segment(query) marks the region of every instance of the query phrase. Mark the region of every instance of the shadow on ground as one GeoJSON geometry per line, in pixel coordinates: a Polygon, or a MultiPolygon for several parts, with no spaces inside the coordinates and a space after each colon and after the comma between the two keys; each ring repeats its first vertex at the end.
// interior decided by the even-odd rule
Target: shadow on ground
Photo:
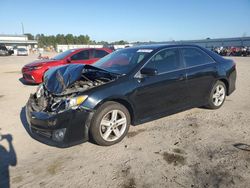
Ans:
{"type": "Polygon", "coordinates": [[[17,159],[15,150],[13,146],[12,141],[13,139],[11,134],[4,134],[6,135],[1,135],[0,142],[0,187],[3,188],[9,188],[10,186],[10,179],[9,170],[9,166],[16,166],[17,164],[17,159]],[[5,140],[8,142],[8,149],[4,147],[1,143],[1,142],[5,140]]]}
{"type": "Polygon", "coordinates": [[[23,85],[30,86],[36,86],[40,84],[31,83],[28,83],[27,81],[22,78],[19,78],[19,80],[23,85]]]}
{"type": "Polygon", "coordinates": [[[237,143],[232,146],[236,147],[238,149],[246,151],[250,151],[250,145],[242,143],[237,143]]]}

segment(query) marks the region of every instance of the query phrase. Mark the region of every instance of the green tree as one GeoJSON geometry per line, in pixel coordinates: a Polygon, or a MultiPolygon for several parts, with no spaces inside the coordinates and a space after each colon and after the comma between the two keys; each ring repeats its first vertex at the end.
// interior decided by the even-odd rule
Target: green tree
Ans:
{"type": "Polygon", "coordinates": [[[57,34],[56,37],[56,43],[59,44],[66,44],[65,36],[62,34],[57,34]]]}
{"type": "Polygon", "coordinates": [[[123,40],[119,40],[121,41],[116,41],[111,44],[118,45],[123,45],[128,44],[128,42],[123,40]]]}
{"type": "Polygon", "coordinates": [[[34,36],[30,33],[25,33],[24,36],[25,34],[28,38],[28,40],[34,40],[34,36]]]}
{"type": "MultiPolygon", "coordinates": [[[[93,40],[93,42],[88,35],[81,35],[77,36],[70,34],[65,35],[63,34],[51,35],[47,36],[43,34],[37,34],[35,37],[31,34],[27,33],[29,40],[33,40],[35,38],[38,42],[38,46],[41,47],[45,47],[52,46],[56,47],[57,44],[100,44],[108,47],[109,43],[105,41],[100,41],[98,42],[93,40]]],[[[110,44],[117,44],[121,45],[128,44],[128,42],[123,40],[119,40],[121,41],[116,41],[110,44]]]]}
{"type": "Polygon", "coordinates": [[[68,44],[74,44],[74,36],[72,34],[67,34],[65,37],[67,45],[68,44]]]}

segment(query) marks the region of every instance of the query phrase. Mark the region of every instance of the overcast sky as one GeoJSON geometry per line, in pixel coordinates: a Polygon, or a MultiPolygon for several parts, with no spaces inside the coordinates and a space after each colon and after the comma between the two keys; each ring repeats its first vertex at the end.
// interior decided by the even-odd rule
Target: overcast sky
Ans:
{"type": "Polygon", "coordinates": [[[61,33],[64,34],[71,33],[75,35],[84,34],[88,34],[92,40],[100,41],[102,40],[107,41],[126,40],[131,42],[136,41],[159,41],[178,40],[201,39],[208,38],[233,37],[250,36],[250,0],[167,0],[91,0],[21,0],[0,0],[0,34],[22,34],[21,22],[23,23],[25,32],[34,34],[43,33],[48,35],[61,33]]]}

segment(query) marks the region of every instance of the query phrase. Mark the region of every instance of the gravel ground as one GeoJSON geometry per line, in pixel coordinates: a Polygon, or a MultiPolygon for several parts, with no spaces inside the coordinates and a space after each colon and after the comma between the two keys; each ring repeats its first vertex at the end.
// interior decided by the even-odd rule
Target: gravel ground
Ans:
{"type": "Polygon", "coordinates": [[[250,135],[249,131],[250,117],[250,79],[249,75],[250,69],[250,58],[233,58],[237,63],[237,90],[230,96],[226,100],[223,107],[214,111],[196,108],[135,127],[131,127],[128,136],[120,143],[110,147],[101,147],[89,142],[69,148],[61,149],[48,146],[32,139],[26,131],[24,125],[25,121],[23,108],[31,92],[35,92],[37,86],[30,86],[24,85],[18,80],[21,76],[20,70],[23,65],[35,59],[37,55],[31,55],[27,57],[0,57],[0,131],[4,135],[10,134],[13,139],[3,139],[0,143],[0,171],[0,182],[8,181],[12,187],[121,187],[125,188],[144,187],[249,187],[250,181],[250,145],[250,135]]]}

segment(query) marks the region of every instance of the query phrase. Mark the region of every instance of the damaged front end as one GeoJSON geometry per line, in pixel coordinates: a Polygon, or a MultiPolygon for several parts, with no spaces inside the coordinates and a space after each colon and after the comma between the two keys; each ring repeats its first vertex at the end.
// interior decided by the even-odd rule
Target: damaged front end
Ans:
{"type": "Polygon", "coordinates": [[[61,147],[65,147],[83,142],[88,140],[88,128],[94,111],[84,106],[84,102],[88,99],[87,91],[91,90],[91,89],[110,82],[117,77],[113,75],[94,68],[87,68],[83,65],[73,65],[69,65],[51,69],[47,71],[44,77],[44,83],[40,85],[35,93],[31,95],[26,106],[26,115],[30,126],[30,130],[34,138],[47,144],[61,147]]]}

